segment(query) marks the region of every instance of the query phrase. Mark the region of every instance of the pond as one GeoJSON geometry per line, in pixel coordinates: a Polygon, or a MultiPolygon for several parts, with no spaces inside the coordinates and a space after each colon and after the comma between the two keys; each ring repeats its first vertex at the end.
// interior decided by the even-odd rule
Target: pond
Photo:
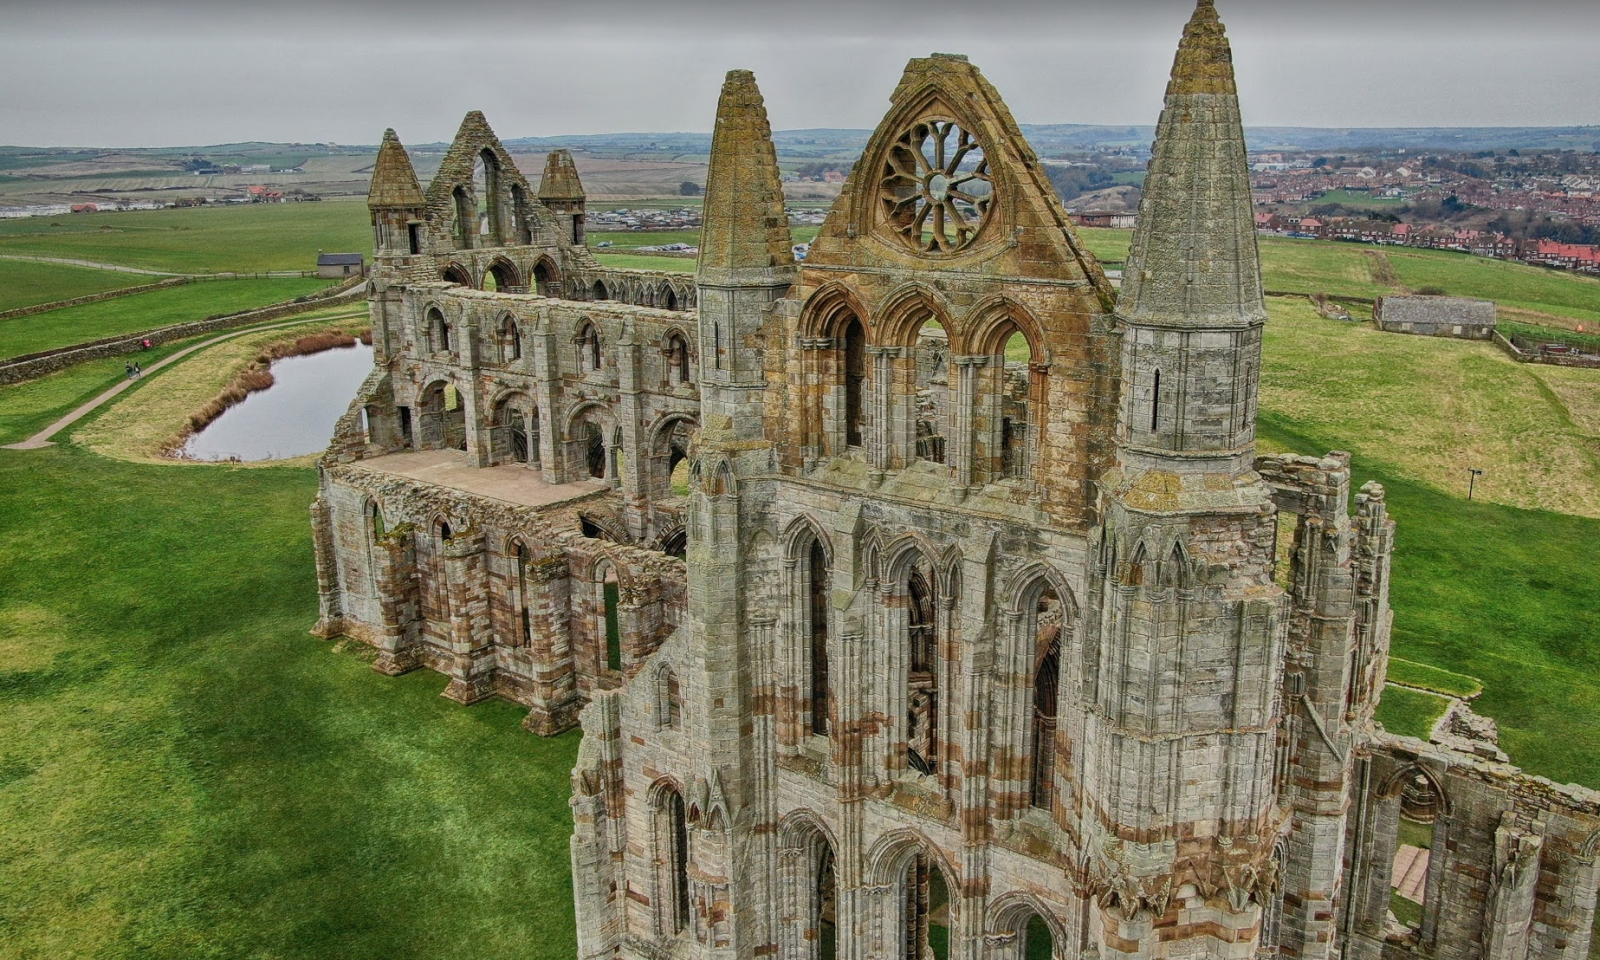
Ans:
{"type": "Polygon", "coordinates": [[[184,445],[183,457],[208,461],[230,460],[251,461],[283,459],[319,452],[327,447],[338,419],[345,414],[359,387],[373,367],[373,347],[359,343],[354,346],[280,360],[271,365],[275,385],[251,395],[228,410],[184,445]]]}

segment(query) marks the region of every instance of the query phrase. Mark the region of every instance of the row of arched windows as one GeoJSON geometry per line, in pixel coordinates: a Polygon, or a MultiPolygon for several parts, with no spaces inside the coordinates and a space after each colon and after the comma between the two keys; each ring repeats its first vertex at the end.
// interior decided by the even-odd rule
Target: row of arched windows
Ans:
{"type": "MultiPolygon", "coordinates": [[[[669,388],[694,384],[693,355],[689,339],[681,330],[669,329],[660,342],[662,386],[669,388]]],[[[598,324],[585,318],[578,324],[573,339],[578,374],[585,375],[603,372],[607,366],[604,340],[598,324]]],[[[460,349],[454,326],[439,308],[430,306],[425,315],[422,349],[428,354],[453,353],[460,349]]],[[[516,363],[524,359],[525,349],[521,325],[512,314],[501,316],[494,335],[495,359],[502,364],[516,363]]]]}
{"type": "Polygon", "coordinates": [[[962,485],[1032,477],[1045,398],[1045,369],[1039,349],[1019,321],[1005,316],[967,346],[970,356],[953,353],[951,333],[931,308],[905,308],[874,335],[862,316],[844,300],[825,298],[806,325],[826,335],[802,338],[806,378],[824,389],[801,396],[801,442],[807,458],[832,457],[857,449],[879,469],[903,469],[918,461],[946,466],[962,485]]]}
{"type": "MultiPolygon", "coordinates": [[[[903,657],[897,684],[904,687],[904,766],[925,775],[938,775],[946,734],[941,723],[942,689],[949,680],[947,658],[941,655],[941,643],[954,629],[953,618],[960,590],[954,576],[941,593],[932,564],[920,555],[901,565],[895,582],[881,585],[888,607],[888,649],[903,657]]],[[[1056,732],[1061,690],[1065,608],[1056,590],[1043,580],[1024,593],[1017,642],[1027,646],[1032,695],[1013,722],[1024,732],[1027,755],[1027,800],[1033,807],[1051,810],[1055,795],[1056,732]]],[[[830,734],[835,704],[830,656],[832,625],[829,609],[832,574],[827,551],[820,537],[812,535],[800,551],[793,584],[798,633],[805,640],[802,701],[798,708],[803,729],[811,736],[826,737],[830,734]]]]}

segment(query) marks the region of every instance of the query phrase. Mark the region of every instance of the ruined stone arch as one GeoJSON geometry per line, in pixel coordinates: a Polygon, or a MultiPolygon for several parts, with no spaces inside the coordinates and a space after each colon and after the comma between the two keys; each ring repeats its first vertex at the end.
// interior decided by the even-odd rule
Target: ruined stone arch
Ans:
{"type": "MultiPolygon", "coordinates": [[[[926,948],[930,907],[928,893],[935,870],[946,890],[949,913],[949,933],[952,939],[961,928],[962,880],[951,860],[918,830],[904,828],[887,834],[874,843],[866,858],[865,885],[886,890],[887,896],[877,900],[877,926],[883,935],[877,950],[867,950],[866,955],[896,958],[923,954],[910,940],[914,939],[926,948]]],[[[953,957],[962,955],[955,942],[951,942],[949,954],[953,957]]]]}
{"type": "Polygon", "coordinates": [[[484,271],[484,288],[488,290],[492,280],[495,291],[505,293],[516,293],[524,290],[521,272],[510,260],[503,256],[494,258],[484,271]]]}
{"type": "Polygon", "coordinates": [[[651,862],[656,865],[656,889],[651,901],[655,906],[655,925],[659,935],[674,936],[688,927],[690,916],[688,869],[692,854],[684,785],[670,776],[662,776],[652,783],[646,794],[648,807],[651,812],[651,862]]]}
{"type": "Polygon", "coordinates": [[[882,554],[883,581],[897,584],[908,575],[912,566],[920,562],[926,565],[932,577],[931,587],[940,595],[944,594],[948,581],[939,563],[940,553],[931,543],[919,534],[908,533],[890,542],[882,554]]]}
{"type": "Polygon", "coordinates": [[[690,385],[694,383],[695,358],[694,341],[680,325],[674,324],[667,328],[660,341],[660,350],[666,374],[663,379],[668,386],[690,385]]]}
{"type": "Polygon", "coordinates": [[[678,296],[673,286],[669,283],[664,283],[658,288],[656,306],[662,309],[676,311],[680,309],[678,296]]]}
{"type": "Polygon", "coordinates": [[[450,376],[437,376],[426,382],[418,393],[416,408],[418,412],[418,449],[465,449],[467,441],[466,424],[466,398],[461,392],[454,378],[450,376]]]}
{"type": "Polygon", "coordinates": [[[1032,312],[1025,307],[1004,296],[996,296],[982,302],[969,311],[963,325],[963,341],[967,350],[976,355],[1003,356],[1013,333],[1021,333],[1027,341],[1036,362],[1047,362],[1049,347],[1044,329],[1032,312]]]}
{"type": "Polygon", "coordinates": [[[839,875],[837,857],[838,843],[819,816],[807,809],[787,814],[780,823],[778,840],[782,929],[780,935],[783,939],[782,956],[806,960],[838,955],[839,937],[839,875]]]}
{"type": "Polygon", "coordinates": [[[1412,763],[1400,768],[1382,782],[1374,794],[1378,799],[1394,799],[1400,797],[1406,782],[1418,776],[1426,778],[1437,800],[1439,818],[1446,818],[1450,815],[1451,801],[1440,776],[1421,763],[1412,763]]]}
{"type": "Polygon", "coordinates": [[[858,320],[865,326],[870,313],[853,290],[836,281],[824,286],[808,298],[802,312],[799,324],[799,335],[804,338],[839,338],[842,334],[844,325],[852,318],[858,320]]]}
{"type": "Polygon", "coordinates": [[[536,401],[520,387],[502,387],[496,394],[489,407],[490,413],[489,431],[492,463],[508,462],[535,465],[540,464],[540,412],[536,401]]]}
{"type": "Polygon", "coordinates": [[[928,322],[937,322],[948,336],[951,356],[961,352],[959,334],[944,300],[935,290],[923,283],[912,281],[898,287],[886,297],[873,316],[873,342],[878,345],[916,348],[923,330],[928,322]]]}
{"type": "Polygon", "coordinates": [[[511,363],[521,360],[524,354],[524,339],[520,322],[516,316],[508,312],[501,315],[498,323],[497,338],[501,363],[511,363]]]}
{"type": "Polygon", "coordinates": [[[582,316],[576,322],[572,339],[577,357],[577,369],[580,374],[585,374],[602,371],[605,366],[605,350],[603,333],[598,322],[588,316],[582,316]]]}
{"type": "Polygon", "coordinates": [[[686,558],[688,530],[685,524],[680,520],[674,519],[663,526],[657,535],[654,545],[655,550],[681,560],[686,558]]]}
{"type": "Polygon", "coordinates": [[[658,660],[652,670],[655,718],[657,729],[682,729],[683,698],[680,678],[669,661],[663,658],[658,660]]]}
{"type": "Polygon", "coordinates": [[[613,299],[613,293],[608,287],[605,281],[597,278],[593,282],[591,289],[591,299],[595,301],[605,301],[613,299]]]}
{"type": "Polygon", "coordinates": [[[1030,924],[1037,918],[1046,928],[1051,939],[1052,957],[1062,957],[1066,955],[1063,948],[1068,942],[1066,928],[1058,916],[1036,896],[1030,893],[1014,891],[1003,894],[988,905],[985,932],[996,949],[992,955],[993,960],[1025,960],[1033,951],[1033,946],[1027,942],[1030,924]]]}
{"type": "Polygon", "coordinates": [[[532,291],[542,296],[560,299],[564,298],[565,291],[563,285],[560,270],[548,255],[543,255],[532,267],[531,274],[535,285],[532,291]]]}
{"type": "Polygon", "coordinates": [[[610,451],[608,442],[614,431],[617,419],[608,404],[596,400],[580,400],[568,413],[566,419],[565,442],[567,446],[568,474],[574,478],[587,476],[596,479],[604,479],[610,476],[610,451]]]}
{"type": "Polygon", "coordinates": [[[1053,591],[1063,604],[1065,615],[1077,618],[1079,608],[1075,596],[1064,576],[1056,568],[1042,562],[1032,562],[1014,572],[1007,580],[1002,593],[1008,613],[1024,614],[1046,589],[1053,591]]]}
{"type": "Polygon", "coordinates": [[[825,526],[809,514],[801,513],[786,524],[779,539],[783,545],[785,559],[792,562],[802,562],[805,558],[804,550],[809,549],[809,543],[814,540],[821,544],[828,564],[831,568],[834,561],[834,551],[830,540],[825,531],[825,526]]]}
{"type": "Polygon", "coordinates": [[[671,413],[662,417],[650,428],[648,454],[649,460],[649,481],[653,497],[664,499],[673,497],[672,478],[679,464],[689,462],[694,436],[700,428],[699,419],[687,413],[671,413]]]}
{"type": "Polygon", "coordinates": [[[444,282],[457,284],[461,286],[471,288],[476,286],[469,268],[462,264],[455,262],[450,262],[441,270],[441,278],[444,282]]]}

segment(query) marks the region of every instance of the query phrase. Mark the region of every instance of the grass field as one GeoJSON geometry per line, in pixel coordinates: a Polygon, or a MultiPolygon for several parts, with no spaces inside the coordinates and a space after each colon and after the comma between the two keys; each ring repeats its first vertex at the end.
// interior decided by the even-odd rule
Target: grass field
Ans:
{"type": "Polygon", "coordinates": [[[329,201],[318,203],[267,204],[226,207],[117,212],[47,218],[0,220],[0,254],[24,254],[78,259],[173,272],[250,272],[314,269],[318,251],[372,253],[372,233],[367,211],[362,203],[329,201]]]}
{"type": "Polygon", "coordinates": [[[317,481],[310,469],[180,469],[119,463],[68,446],[0,455],[0,660],[0,957],[329,958],[392,960],[399,957],[570,958],[575,950],[567,849],[569,784],[578,737],[541,740],[520,729],[521,710],[496,701],[465,709],[438,696],[444,681],[424,671],[396,680],[379,676],[354,652],[338,653],[305,634],[316,615],[315,579],[305,511],[317,481]]]}
{"type": "Polygon", "coordinates": [[[306,295],[327,288],[329,280],[304,279],[204,281],[0,322],[0,358],[13,357],[73,344],[256,308],[306,295]]]}
{"type": "Polygon", "coordinates": [[[79,297],[153,282],[162,278],[49,263],[0,259],[0,312],[79,297]]]}
{"type": "MultiPolygon", "coordinates": [[[[1292,293],[1317,293],[1370,298],[1436,287],[1453,296],[1495,299],[1510,318],[1561,326],[1600,324],[1600,280],[1542,268],[1449,252],[1266,237],[1260,239],[1265,284],[1268,290],[1292,293]]],[[[1125,261],[1132,232],[1083,227],[1079,232],[1093,253],[1102,260],[1125,261]]]]}
{"type": "Polygon", "coordinates": [[[1261,434],[1264,447],[1316,455],[1338,448],[1354,453],[1356,483],[1376,480],[1386,485],[1391,514],[1399,524],[1392,582],[1395,657],[1482,681],[1485,690],[1474,708],[1499,722],[1503,745],[1516,763],[1555,780],[1600,787],[1600,645],[1600,578],[1594,577],[1594,544],[1600,541],[1600,376],[1587,371],[1517,365],[1486,345],[1378,334],[1366,327],[1324,320],[1301,302],[1274,299],[1267,334],[1261,402],[1261,434]],[[1454,464],[1471,461],[1489,470],[1478,500],[1466,501],[1466,470],[1456,475],[1454,464]]]}
{"type": "Polygon", "coordinates": [[[1427,741],[1430,737],[1433,729],[1450,705],[1450,699],[1433,694],[1390,685],[1386,689],[1379,705],[1378,718],[1388,732],[1427,741]]]}

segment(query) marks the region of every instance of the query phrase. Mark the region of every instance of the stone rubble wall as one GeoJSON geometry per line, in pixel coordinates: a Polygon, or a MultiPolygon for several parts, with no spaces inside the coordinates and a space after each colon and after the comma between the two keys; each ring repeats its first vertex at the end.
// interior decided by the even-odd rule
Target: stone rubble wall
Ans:
{"type": "Polygon", "coordinates": [[[15,319],[67,308],[86,305],[187,284],[195,281],[191,277],[174,277],[153,283],[131,286],[80,297],[23,307],[0,312],[0,321],[15,319]]]}

